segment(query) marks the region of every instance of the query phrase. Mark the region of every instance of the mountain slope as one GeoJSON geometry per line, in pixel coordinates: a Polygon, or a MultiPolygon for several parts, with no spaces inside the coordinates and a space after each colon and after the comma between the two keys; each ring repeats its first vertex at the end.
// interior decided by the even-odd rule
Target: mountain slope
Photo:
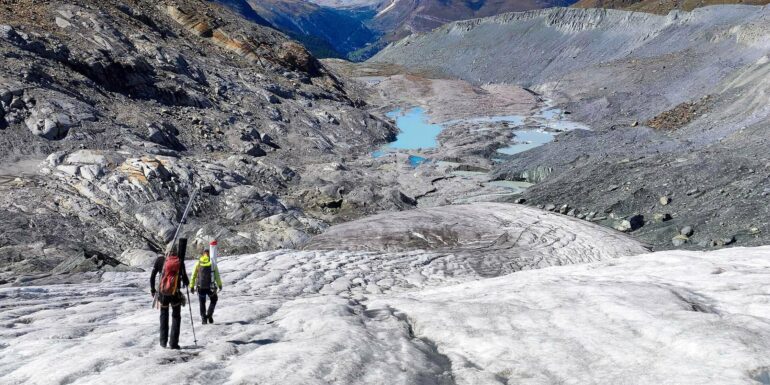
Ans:
{"type": "Polygon", "coordinates": [[[218,3],[225,5],[237,11],[250,20],[266,20],[270,25],[302,43],[318,57],[346,57],[350,52],[360,49],[379,37],[378,33],[369,29],[362,20],[366,20],[373,11],[340,9],[319,6],[310,2],[302,0],[262,0],[258,1],[236,0],[217,0],[218,3]]]}
{"type": "Polygon", "coordinates": [[[770,7],[736,6],[711,6],[665,16],[614,10],[556,9],[518,13],[449,24],[431,32],[406,38],[388,47],[371,60],[375,63],[392,63],[439,76],[457,77],[479,83],[511,82],[526,86],[557,102],[572,114],[571,118],[591,124],[594,131],[576,131],[560,135],[556,141],[501,162],[495,174],[501,179],[528,179],[539,183],[525,193],[530,204],[574,207],[577,213],[604,213],[604,223],[614,227],[626,218],[641,214],[644,225],[633,233],[658,247],[671,247],[681,227],[695,226],[696,234],[684,240],[689,248],[729,244],[759,245],[770,240],[765,197],[768,187],[766,153],[761,149],[770,125],[767,88],[770,43],[770,7]]]}
{"type": "Polygon", "coordinates": [[[389,43],[415,32],[425,32],[451,21],[494,15],[500,13],[569,5],[573,0],[425,0],[329,1],[283,0],[215,0],[256,21],[266,20],[277,29],[304,44],[311,52],[321,57],[339,57],[357,61],[367,59],[389,43]]]}
{"type": "Polygon", "coordinates": [[[315,204],[311,196],[294,205],[286,198],[316,188],[309,183],[301,187],[301,169],[308,163],[331,162],[386,141],[396,129],[361,109],[361,99],[297,43],[270,28],[248,22],[222,8],[200,0],[126,4],[122,1],[64,2],[21,1],[12,8],[0,7],[0,121],[0,142],[5,150],[0,156],[0,221],[1,283],[38,279],[64,280],[60,274],[98,270],[128,269],[135,262],[150,258],[170,240],[189,197],[198,189],[186,233],[198,247],[212,234],[224,240],[226,250],[260,250],[299,244],[328,225],[305,214],[302,207],[315,204]]]}
{"type": "Polygon", "coordinates": [[[710,0],[706,1],[700,0],[686,0],[682,1],[678,0],[661,1],[653,0],[611,0],[607,1],[603,0],[580,0],[572,6],[578,8],[601,8],[622,9],[632,11],[637,11],[661,14],[666,14],[673,10],[679,10],[690,11],[696,8],[712,5],[725,4],[764,5],[770,3],[768,0],[710,0]]]}
{"type": "Polygon", "coordinates": [[[571,0],[479,0],[475,1],[455,0],[390,0],[380,5],[377,14],[371,22],[375,29],[388,32],[387,41],[394,41],[402,38],[410,34],[429,31],[449,22],[491,16],[508,12],[521,11],[567,5],[571,4],[571,0]]]}

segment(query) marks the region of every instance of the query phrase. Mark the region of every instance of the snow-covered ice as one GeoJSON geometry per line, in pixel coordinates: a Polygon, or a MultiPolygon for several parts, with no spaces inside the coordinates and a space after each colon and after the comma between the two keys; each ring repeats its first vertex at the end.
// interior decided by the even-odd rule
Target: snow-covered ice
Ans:
{"type": "MultiPolygon", "coordinates": [[[[200,325],[193,301],[193,314],[200,347],[194,347],[187,308],[183,313],[181,352],[165,350],[157,346],[157,311],[152,309],[147,273],[106,273],[100,283],[2,288],[0,294],[0,384],[202,383],[243,384],[754,384],[769,380],[770,360],[770,247],[724,250],[710,253],[671,251],[631,256],[634,242],[629,240],[624,253],[589,258],[591,248],[604,254],[607,237],[588,224],[551,214],[527,225],[540,240],[561,232],[537,230],[562,222],[574,239],[562,246],[597,262],[520,271],[492,278],[473,266],[479,254],[441,250],[279,251],[219,258],[225,285],[218,304],[215,325],[200,325]]],[[[466,244],[479,246],[482,237],[466,244]]]]}
{"type": "Polygon", "coordinates": [[[663,252],[602,262],[519,272],[506,276],[375,300],[368,306],[394,308],[406,314],[416,334],[435,343],[439,351],[451,360],[453,373],[458,384],[747,384],[767,383],[770,364],[770,247],[749,249],[732,249],[715,252],[663,252]]]}

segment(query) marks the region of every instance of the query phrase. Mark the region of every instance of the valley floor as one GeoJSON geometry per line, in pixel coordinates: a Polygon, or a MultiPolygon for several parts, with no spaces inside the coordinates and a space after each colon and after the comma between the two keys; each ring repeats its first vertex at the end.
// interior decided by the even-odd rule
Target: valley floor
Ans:
{"type": "MultiPolygon", "coordinates": [[[[201,325],[194,309],[198,347],[194,346],[187,309],[183,309],[182,352],[161,349],[157,342],[157,311],[151,308],[147,273],[104,273],[101,283],[0,288],[0,382],[10,384],[167,383],[355,384],[449,384],[770,384],[770,247],[729,249],[709,253],[674,251],[629,256],[639,246],[602,228],[549,212],[521,226],[533,235],[523,238],[533,254],[558,243],[560,250],[573,251],[592,263],[522,271],[485,279],[467,255],[424,251],[373,252],[369,251],[278,251],[221,258],[224,283],[214,325],[201,325]],[[559,222],[572,233],[551,233],[559,222]],[[604,245],[615,247],[611,254],[628,256],[613,259],[604,245]]],[[[527,208],[508,217],[527,217],[527,208]]],[[[513,223],[505,230],[526,232],[513,223]]]]}

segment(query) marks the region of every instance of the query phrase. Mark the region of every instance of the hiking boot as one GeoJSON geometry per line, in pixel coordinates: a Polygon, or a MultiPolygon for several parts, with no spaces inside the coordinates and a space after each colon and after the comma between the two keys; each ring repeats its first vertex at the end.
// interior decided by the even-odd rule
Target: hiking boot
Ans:
{"type": "Polygon", "coordinates": [[[168,348],[175,350],[179,350],[182,348],[178,345],[172,345],[168,348]]]}
{"type": "Polygon", "coordinates": [[[211,316],[208,316],[208,323],[210,324],[214,324],[213,316],[209,315],[211,316]]]}
{"type": "Polygon", "coordinates": [[[207,324],[208,320],[207,317],[202,317],[202,323],[203,325],[207,324]]]}
{"type": "Polygon", "coordinates": [[[160,343],[160,346],[165,349],[167,345],[164,343],[160,343]]]}

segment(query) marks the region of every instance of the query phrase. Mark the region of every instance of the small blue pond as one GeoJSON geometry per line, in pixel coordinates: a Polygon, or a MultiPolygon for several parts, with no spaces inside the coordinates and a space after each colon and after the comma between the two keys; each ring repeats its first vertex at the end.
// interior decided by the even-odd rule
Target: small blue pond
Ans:
{"type": "Polygon", "coordinates": [[[441,125],[428,123],[428,118],[423,108],[417,107],[404,111],[400,108],[385,114],[389,117],[395,119],[396,124],[400,131],[395,141],[388,144],[388,148],[409,150],[409,149],[432,148],[437,146],[437,142],[436,138],[443,128],[441,125]]]}
{"type": "Polygon", "coordinates": [[[514,130],[515,138],[515,143],[509,146],[497,150],[497,152],[504,154],[511,155],[517,154],[537,147],[552,141],[555,135],[553,133],[536,130],[514,130]]]}
{"type": "Polygon", "coordinates": [[[409,162],[412,167],[416,167],[423,163],[424,163],[428,160],[427,159],[419,156],[411,155],[410,155],[408,159],[409,162]]]}

